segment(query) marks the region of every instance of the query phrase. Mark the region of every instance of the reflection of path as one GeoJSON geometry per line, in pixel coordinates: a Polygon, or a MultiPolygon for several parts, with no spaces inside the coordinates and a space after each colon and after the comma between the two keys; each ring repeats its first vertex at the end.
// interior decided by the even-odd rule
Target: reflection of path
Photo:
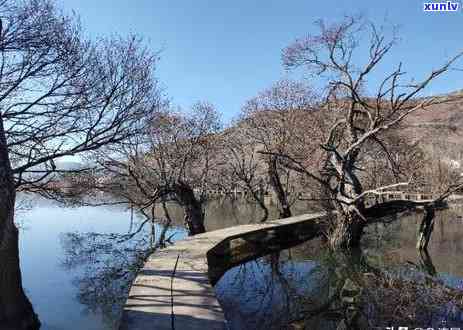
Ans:
{"type": "Polygon", "coordinates": [[[313,309],[323,303],[326,287],[325,274],[316,262],[308,261],[276,260],[275,255],[270,255],[247,263],[231,269],[220,279],[215,288],[228,320],[230,329],[235,330],[251,329],[256,330],[277,330],[284,329],[293,318],[298,317],[300,312],[307,306],[313,309]],[[307,300],[310,296],[315,299],[307,300]]]}
{"type": "Polygon", "coordinates": [[[215,276],[218,280],[219,272],[215,271],[211,273],[213,259],[209,259],[208,252],[214,247],[213,256],[218,257],[229,258],[232,263],[238,259],[243,252],[248,258],[254,257],[260,252],[252,249],[259,245],[272,246],[272,243],[278,243],[282,236],[291,239],[291,235],[308,238],[315,233],[315,228],[319,228],[317,221],[327,216],[323,213],[317,213],[260,224],[237,226],[190,237],[156,253],[150,257],[132,285],[124,310],[121,329],[126,330],[147,329],[155,326],[157,330],[172,329],[171,320],[172,310],[175,317],[175,329],[224,329],[225,323],[222,310],[217,300],[209,279],[215,276]],[[171,277],[178,258],[178,264],[173,281],[171,277]]]}
{"type": "MultiPolygon", "coordinates": [[[[303,329],[315,329],[336,330],[341,321],[347,324],[349,330],[354,328],[349,327],[358,317],[353,317],[347,320],[344,312],[352,311],[355,304],[344,304],[342,300],[342,291],[346,291],[345,283],[348,278],[350,282],[356,281],[360,273],[373,270],[365,262],[361,255],[351,254],[337,254],[328,253],[320,258],[317,254],[316,261],[308,260],[293,260],[290,254],[286,259],[285,253],[292,254],[288,250],[283,253],[275,254],[252,261],[230,270],[221,278],[216,287],[217,294],[225,311],[231,330],[253,329],[258,330],[303,329]]],[[[348,291],[352,294],[352,284],[348,291]]]]}

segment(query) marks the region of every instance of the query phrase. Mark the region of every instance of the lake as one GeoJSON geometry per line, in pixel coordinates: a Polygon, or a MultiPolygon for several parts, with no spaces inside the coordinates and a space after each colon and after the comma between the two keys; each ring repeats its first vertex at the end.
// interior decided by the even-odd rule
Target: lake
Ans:
{"type": "MultiPolygon", "coordinates": [[[[125,206],[119,205],[94,207],[88,206],[65,207],[59,203],[34,196],[19,194],[16,221],[20,228],[20,257],[24,288],[42,322],[42,329],[47,330],[105,330],[116,329],[122,306],[126,298],[128,286],[133,278],[134,261],[144,252],[149,245],[150,230],[148,226],[132,239],[126,242],[120,242],[122,235],[136,231],[142,221],[141,217],[135,213],[132,219],[130,210],[125,206]]],[[[261,212],[256,205],[228,200],[224,202],[213,201],[209,203],[206,209],[206,228],[212,230],[247,223],[260,219],[261,212]]],[[[183,213],[179,207],[170,204],[169,208],[174,224],[167,236],[174,235],[172,241],[184,238],[187,234],[183,228],[183,213]]],[[[296,208],[297,214],[303,213],[307,208],[303,205],[296,208]]],[[[276,210],[272,210],[272,217],[276,217],[276,210]]],[[[156,226],[156,232],[160,231],[160,226],[156,226]]]]}
{"type": "Polygon", "coordinates": [[[415,247],[417,229],[420,219],[420,214],[404,215],[385,225],[379,225],[369,228],[363,242],[362,250],[346,254],[329,252],[325,249],[319,249],[322,242],[318,239],[284,251],[259,258],[228,270],[215,286],[217,296],[232,330],[250,329],[257,330],[302,329],[319,329],[336,330],[348,310],[342,294],[347,282],[359,291],[359,301],[348,308],[358,308],[359,316],[364,318],[361,329],[383,329],[387,326],[416,328],[463,327],[463,311],[454,304],[443,299],[434,287],[434,281],[456,290],[460,304],[463,285],[463,221],[461,208],[452,208],[437,213],[435,227],[429,249],[429,255],[420,255],[415,247]],[[386,281],[379,283],[375,274],[379,269],[386,281]],[[408,287],[402,283],[411,283],[408,287]],[[368,283],[369,279],[377,281],[368,283]]]}
{"type": "MultiPolygon", "coordinates": [[[[138,260],[150,244],[150,229],[147,227],[129,241],[122,240],[125,234],[136,231],[143,219],[125,206],[119,205],[93,207],[87,206],[65,207],[59,203],[31,196],[19,195],[17,221],[20,228],[20,248],[23,285],[39,316],[45,330],[115,330],[138,260]]],[[[266,256],[229,270],[217,284],[216,289],[221,303],[233,329],[279,329],[311,309],[322,304],[332,290],[332,278],[329,274],[330,264],[325,262],[333,259],[320,251],[320,242],[316,240],[277,254],[266,256]]],[[[430,260],[423,260],[415,249],[415,237],[420,215],[403,216],[399,219],[391,219],[391,224],[374,226],[368,229],[362,253],[372,266],[383,269],[414,272],[418,274],[429,271],[452,287],[461,288],[463,284],[463,209],[452,208],[438,213],[434,232],[429,248],[430,260]]],[[[206,208],[206,226],[208,231],[256,221],[260,218],[261,212],[256,205],[235,201],[211,201],[206,208]]],[[[173,235],[172,241],[184,238],[187,234],[183,228],[183,214],[179,207],[170,204],[169,209],[175,222],[168,235],[173,235]]],[[[334,313],[311,319],[312,328],[332,329],[334,313]]],[[[307,212],[309,206],[302,204],[295,209],[295,215],[307,212]]],[[[276,218],[276,210],[271,209],[271,217],[276,218]]],[[[157,234],[161,228],[156,226],[157,234]]]]}
{"type": "MultiPolygon", "coordinates": [[[[79,243],[84,243],[82,236],[89,233],[112,234],[127,234],[131,229],[131,212],[121,206],[87,207],[63,207],[58,203],[38,198],[27,198],[20,196],[21,201],[27,200],[27,209],[19,211],[17,218],[20,228],[20,256],[24,287],[42,323],[42,328],[46,330],[84,329],[89,330],[114,329],[118,315],[118,308],[107,308],[112,305],[111,298],[120,305],[120,297],[108,297],[103,295],[125,293],[124,288],[111,290],[104,285],[105,292],[96,292],[103,283],[85,283],[85,277],[94,271],[103,271],[113,266],[111,258],[107,258],[108,248],[88,253],[79,248],[78,244],[71,245],[82,239],[79,243]]],[[[172,229],[178,232],[177,240],[185,235],[182,229],[172,229]]],[[[141,220],[136,216],[132,225],[132,231],[141,220]]],[[[146,229],[139,237],[146,236],[146,229]]],[[[120,246],[120,250],[125,251],[125,247],[120,246]]],[[[108,238],[106,242],[112,245],[108,238]]]]}

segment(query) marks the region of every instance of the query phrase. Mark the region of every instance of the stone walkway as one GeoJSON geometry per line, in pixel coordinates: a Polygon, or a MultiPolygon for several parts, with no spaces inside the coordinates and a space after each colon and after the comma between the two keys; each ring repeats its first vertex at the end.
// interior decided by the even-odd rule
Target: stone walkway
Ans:
{"type": "Polygon", "coordinates": [[[250,224],[209,232],[182,240],[167,248],[156,252],[148,260],[133,282],[124,310],[119,330],[191,330],[210,330],[227,329],[224,315],[211,283],[215,283],[227,269],[245,261],[305,241],[318,235],[320,231],[320,220],[326,217],[326,213],[313,213],[269,222],[262,224],[250,224]]]}

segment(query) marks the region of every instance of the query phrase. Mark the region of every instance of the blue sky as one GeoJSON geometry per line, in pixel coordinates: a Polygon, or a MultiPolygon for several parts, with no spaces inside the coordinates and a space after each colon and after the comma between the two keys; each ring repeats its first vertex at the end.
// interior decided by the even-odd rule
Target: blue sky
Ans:
{"type": "MultiPolygon", "coordinates": [[[[315,31],[312,23],[320,17],[333,22],[346,14],[362,13],[372,20],[382,22],[386,16],[388,21],[399,26],[402,41],[386,64],[403,62],[405,70],[416,77],[420,77],[443,62],[448,57],[463,49],[463,10],[456,13],[423,13],[423,1],[411,0],[374,1],[358,0],[325,0],[321,1],[305,0],[269,0],[265,1],[249,0],[222,1],[214,0],[57,0],[66,11],[74,10],[80,15],[84,28],[89,35],[96,36],[109,35],[113,33],[124,34],[135,32],[144,37],[152,51],[162,50],[157,76],[174,103],[186,107],[199,100],[207,100],[215,104],[226,121],[237,114],[244,102],[282,77],[288,77],[281,64],[281,50],[295,39],[315,31]]],[[[463,88],[463,72],[453,74],[431,86],[430,93],[440,93],[463,88]]]]}

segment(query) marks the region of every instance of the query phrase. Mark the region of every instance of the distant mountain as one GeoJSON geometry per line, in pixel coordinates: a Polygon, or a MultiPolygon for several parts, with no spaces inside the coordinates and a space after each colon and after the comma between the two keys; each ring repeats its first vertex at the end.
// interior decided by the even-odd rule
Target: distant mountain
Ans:
{"type": "MultiPolygon", "coordinates": [[[[57,170],[65,171],[78,170],[86,167],[84,164],[76,161],[57,160],[55,161],[56,169],[57,170]]],[[[23,175],[23,178],[30,180],[36,179],[42,177],[43,173],[35,172],[31,172],[33,173],[27,173],[23,175]]],[[[46,168],[44,164],[40,164],[40,165],[35,166],[30,169],[32,171],[40,171],[45,169],[46,168]]],[[[60,175],[59,173],[53,173],[46,178],[48,179],[59,179],[60,175]]]]}
{"type": "Polygon", "coordinates": [[[456,101],[446,104],[437,104],[423,110],[419,110],[409,115],[403,123],[405,127],[399,134],[413,141],[417,141],[425,151],[434,153],[436,157],[441,157],[460,162],[463,160],[463,92],[459,91],[448,95],[453,96],[462,96],[462,100],[456,101]]]}
{"type": "Polygon", "coordinates": [[[461,96],[462,100],[453,102],[448,104],[437,104],[427,108],[426,110],[420,110],[413,113],[406,119],[405,124],[406,125],[408,134],[412,134],[414,138],[422,140],[423,142],[439,140],[454,144],[461,144],[463,141],[463,91],[459,91],[454,93],[449,94],[449,96],[461,96]]]}
{"type": "Polygon", "coordinates": [[[85,168],[85,165],[83,163],[74,161],[72,161],[56,160],[55,163],[57,170],[78,170],[84,168],[85,168]]]}

